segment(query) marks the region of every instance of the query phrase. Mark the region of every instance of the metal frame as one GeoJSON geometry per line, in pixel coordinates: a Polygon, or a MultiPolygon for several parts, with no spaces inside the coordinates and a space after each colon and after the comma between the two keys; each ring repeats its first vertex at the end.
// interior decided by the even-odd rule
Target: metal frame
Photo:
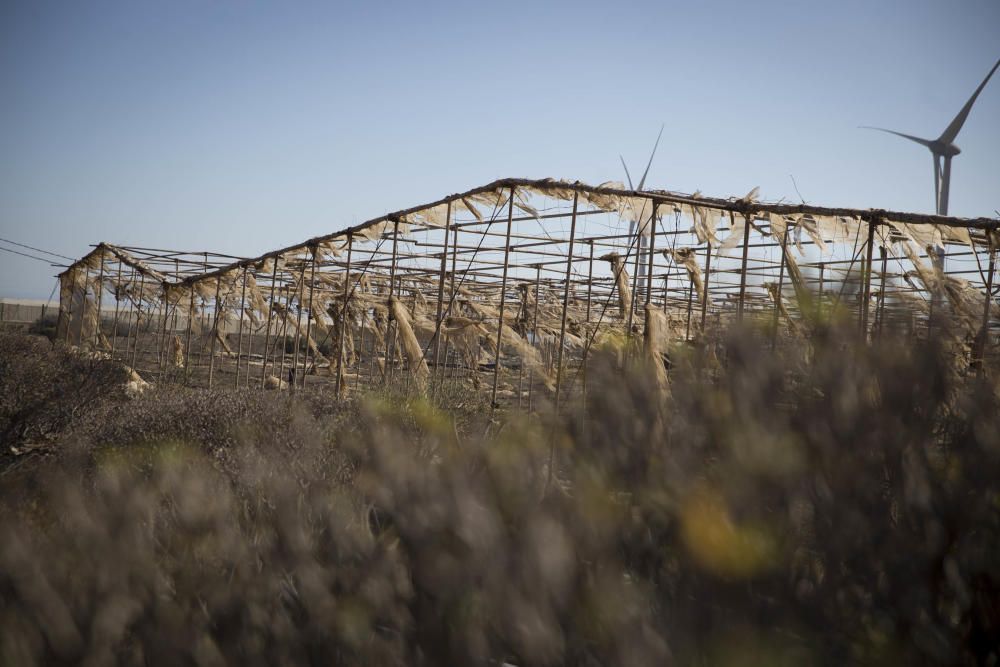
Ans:
{"type": "MultiPolygon", "coordinates": [[[[90,279],[91,254],[101,253],[96,294],[73,295],[59,309],[66,314],[66,337],[84,319],[78,308],[100,308],[104,288],[116,295],[110,353],[144,373],[161,371],[161,381],[171,381],[166,330],[186,331],[183,380],[194,385],[225,386],[215,375],[233,373],[233,387],[259,373],[261,390],[268,384],[269,369],[282,379],[287,364],[297,387],[330,385],[340,394],[363,388],[374,389],[413,369],[396,362],[396,327],[385,311],[387,297],[413,295],[412,327],[432,368],[429,391],[433,397],[446,381],[478,386],[488,378],[490,404],[497,405],[502,374],[517,372],[516,404],[536,405],[533,395],[542,383],[552,386],[556,409],[574,390],[594,341],[612,331],[631,336],[640,304],[663,309],[679,344],[699,345],[714,326],[751,317],[767,317],[775,338],[792,333],[778,312],[784,302],[792,319],[807,321],[820,312],[797,302],[799,288],[822,292],[834,282],[840,307],[856,308],[859,328],[875,338],[891,321],[886,309],[896,302],[935,301],[935,318],[952,310],[947,300],[937,303],[937,289],[922,284],[899,244],[935,229],[948,237],[946,280],[958,280],[984,297],[974,357],[979,361],[993,353],[1000,319],[992,301],[996,254],[988,241],[1000,223],[985,217],[971,220],[888,211],[801,206],[585,186],[579,183],[506,179],[249,259],[220,254],[101,244],[68,269],[90,279]],[[308,344],[325,316],[325,306],[339,301],[341,314],[334,358],[324,361],[308,344]],[[534,367],[506,342],[502,324],[511,309],[521,313],[517,332],[551,367],[534,367]],[[826,252],[821,254],[805,222],[840,220],[853,237],[867,236],[864,245],[825,235],[826,252]],[[594,258],[618,251],[633,291],[625,314],[613,302],[617,282],[608,264],[594,258]],[[690,248],[704,284],[695,317],[694,283],[686,270],[656,248],[690,248]],[[889,250],[882,255],[874,325],[869,322],[876,229],[891,232],[889,250]],[[681,221],[693,217],[706,210],[722,242],[701,242],[681,221]],[[646,245],[628,231],[631,219],[621,207],[631,200],[640,220],[652,209],[646,245]],[[197,295],[214,311],[210,329],[195,337],[197,295]],[[771,214],[790,217],[782,243],[769,231],[771,214]],[[233,355],[217,356],[217,335],[239,337],[233,355]],[[854,306],[842,298],[850,281],[860,281],[854,306]],[[738,215],[744,223],[740,239],[725,244],[738,215]],[[386,366],[380,379],[372,372],[380,346],[386,366]],[[534,294],[533,313],[528,313],[517,294],[534,294]],[[123,346],[117,338],[120,312],[128,324],[123,346]],[[354,383],[346,382],[347,357],[356,360],[354,383]],[[673,230],[657,224],[665,213],[677,217],[673,230]],[[141,318],[161,308],[160,326],[141,318]],[[504,230],[492,229],[503,208],[507,218],[504,230]],[[187,321],[178,321],[181,299],[187,299],[187,321]],[[290,355],[286,343],[290,324],[296,329],[290,355]],[[777,302],[767,292],[767,284],[777,285],[777,302]],[[350,355],[344,350],[348,337],[355,343],[350,355]],[[207,342],[209,363],[200,361],[207,342]],[[302,310],[309,315],[303,332],[302,310]],[[966,233],[972,243],[957,242],[966,233]]],[[[916,323],[923,335],[932,335],[929,314],[916,323]]],[[[934,266],[926,251],[918,250],[919,262],[934,266]]]]}

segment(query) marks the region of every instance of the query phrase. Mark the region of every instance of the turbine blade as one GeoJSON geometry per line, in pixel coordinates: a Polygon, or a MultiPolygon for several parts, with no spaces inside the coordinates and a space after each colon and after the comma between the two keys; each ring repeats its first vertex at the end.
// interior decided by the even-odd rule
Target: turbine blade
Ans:
{"type": "Polygon", "coordinates": [[[625,171],[627,178],[630,190],[634,190],[633,184],[626,164],[622,156],[620,156],[621,163],[625,171]]]}
{"type": "Polygon", "coordinates": [[[958,114],[940,136],[939,141],[949,144],[955,140],[966,120],[978,96],[994,73],[1000,65],[999,59],[982,82],[972,95],[958,114]]]}
{"type": "Polygon", "coordinates": [[[640,191],[642,190],[653,160],[665,126],[665,124],[661,124],[661,128],[654,146],[645,171],[640,181],[638,188],[640,191]]]}
{"type": "Polygon", "coordinates": [[[883,128],[868,126],[858,126],[863,129],[870,129],[889,133],[918,143],[926,147],[931,148],[933,141],[891,130],[883,128]]]}

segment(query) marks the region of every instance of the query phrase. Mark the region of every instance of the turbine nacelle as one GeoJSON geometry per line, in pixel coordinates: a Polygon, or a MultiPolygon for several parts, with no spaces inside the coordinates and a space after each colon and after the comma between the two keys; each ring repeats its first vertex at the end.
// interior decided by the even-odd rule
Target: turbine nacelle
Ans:
{"type": "Polygon", "coordinates": [[[943,157],[953,157],[961,153],[961,149],[953,143],[944,143],[939,140],[933,141],[934,147],[930,150],[934,153],[943,157]]]}

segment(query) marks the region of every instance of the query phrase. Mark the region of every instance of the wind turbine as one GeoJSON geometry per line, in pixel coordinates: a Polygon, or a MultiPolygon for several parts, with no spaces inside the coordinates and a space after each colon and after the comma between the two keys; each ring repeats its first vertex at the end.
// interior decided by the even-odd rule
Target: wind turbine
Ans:
{"type": "Polygon", "coordinates": [[[954,142],[963,126],[977,98],[1000,65],[999,59],[982,82],[956,116],[937,139],[929,140],[888,129],[868,126],[861,126],[865,129],[871,129],[889,133],[912,141],[927,147],[932,153],[934,164],[934,178],[936,213],[940,215],[947,215],[948,209],[952,158],[962,152],[954,142]]]}
{"type": "MultiPolygon", "coordinates": [[[[626,174],[630,190],[643,190],[645,181],[647,177],[665,126],[665,124],[662,124],[645,170],[639,183],[638,188],[634,187],[629,171],[625,162],[621,154],[619,157],[626,174]]],[[[640,229],[636,221],[631,221],[629,233],[631,242],[633,236],[638,233],[640,229]]],[[[641,253],[649,243],[644,236],[640,236],[638,248],[637,252],[641,253]]],[[[640,262],[639,271],[639,277],[645,276],[645,262],[640,262]]],[[[642,211],[638,216],[642,218],[642,211]]]]}

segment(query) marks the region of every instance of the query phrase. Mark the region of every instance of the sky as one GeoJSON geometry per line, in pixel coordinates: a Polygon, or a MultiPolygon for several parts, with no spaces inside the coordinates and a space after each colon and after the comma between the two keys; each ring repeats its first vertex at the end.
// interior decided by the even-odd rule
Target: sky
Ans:
{"type": "MultiPolygon", "coordinates": [[[[757,185],[764,200],[799,200],[795,187],[810,204],[934,212],[932,158],[923,146],[857,127],[872,124],[932,139],[941,133],[1000,56],[1000,4],[996,0],[784,2],[516,2],[492,3],[187,1],[60,2],[3,0],[0,11],[0,238],[78,258],[99,242],[251,256],[504,177],[551,177],[595,183],[624,179],[619,154],[640,174],[661,125],[666,129],[646,186],[716,196],[741,196],[757,185]]],[[[950,214],[995,217],[1000,206],[1000,79],[999,75],[985,88],[956,143],[964,150],[953,165],[950,214]]],[[[0,251],[0,297],[47,298],[60,268],[0,251]]]]}

